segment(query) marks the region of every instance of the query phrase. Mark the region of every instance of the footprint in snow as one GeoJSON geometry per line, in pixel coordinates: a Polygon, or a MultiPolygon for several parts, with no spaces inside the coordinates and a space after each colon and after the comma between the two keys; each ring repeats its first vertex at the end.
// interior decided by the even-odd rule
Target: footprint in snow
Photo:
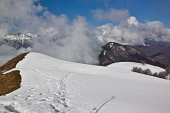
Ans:
{"type": "Polygon", "coordinates": [[[29,95],[24,99],[27,100],[35,98],[34,97],[34,95],[29,95]]]}

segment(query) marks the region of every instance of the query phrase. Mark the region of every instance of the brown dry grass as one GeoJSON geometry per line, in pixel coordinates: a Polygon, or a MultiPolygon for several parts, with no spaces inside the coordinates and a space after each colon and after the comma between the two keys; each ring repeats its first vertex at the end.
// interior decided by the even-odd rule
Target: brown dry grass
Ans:
{"type": "Polygon", "coordinates": [[[1,72],[4,71],[2,72],[10,70],[16,67],[17,63],[22,60],[24,59],[24,57],[29,53],[24,53],[10,60],[6,63],[0,67],[0,70],[1,72]]]}
{"type": "Polygon", "coordinates": [[[16,89],[20,88],[21,78],[20,71],[16,70],[6,74],[3,74],[3,72],[8,71],[16,67],[17,63],[22,60],[24,59],[24,57],[29,53],[24,53],[10,60],[6,63],[0,67],[0,96],[3,95],[4,95],[16,90],[16,89]]]}
{"type": "Polygon", "coordinates": [[[21,79],[21,75],[20,74],[19,75],[20,71],[16,70],[6,74],[1,74],[0,77],[0,96],[4,95],[16,90],[16,89],[20,88],[21,79]]]}

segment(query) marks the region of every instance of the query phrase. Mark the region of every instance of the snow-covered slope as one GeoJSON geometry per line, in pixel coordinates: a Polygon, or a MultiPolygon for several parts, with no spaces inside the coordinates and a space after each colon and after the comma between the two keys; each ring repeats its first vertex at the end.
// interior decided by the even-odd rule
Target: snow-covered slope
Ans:
{"type": "Polygon", "coordinates": [[[139,67],[144,70],[146,69],[150,69],[152,73],[158,72],[158,73],[162,71],[166,71],[165,70],[159,67],[148,64],[137,63],[133,62],[121,62],[117,63],[114,63],[110,65],[107,66],[113,68],[118,68],[118,67],[129,70],[132,70],[133,67],[139,67]]]}
{"type": "MultiPolygon", "coordinates": [[[[21,88],[9,94],[0,97],[0,112],[33,113],[170,113],[170,82],[166,80],[153,77],[136,73],[130,71],[132,65],[137,65],[139,64],[129,62],[123,63],[117,63],[107,67],[96,66],[81,64],[74,63],[63,61],[44,55],[37,53],[29,53],[24,60],[19,62],[14,70],[20,70],[20,74],[22,75],[22,79],[21,88]]],[[[163,69],[148,65],[145,65],[146,68],[152,68],[152,70],[162,71],[163,69]]]]}

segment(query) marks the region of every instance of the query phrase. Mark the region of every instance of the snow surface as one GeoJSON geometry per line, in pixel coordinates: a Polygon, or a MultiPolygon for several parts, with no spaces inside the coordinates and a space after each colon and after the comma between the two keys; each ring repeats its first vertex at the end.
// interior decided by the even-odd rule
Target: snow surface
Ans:
{"type": "Polygon", "coordinates": [[[132,62],[118,62],[120,63],[115,63],[111,65],[110,65],[107,67],[115,68],[119,67],[124,69],[127,70],[132,70],[133,67],[139,67],[144,70],[146,69],[150,69],[152,73],[158,72],[158,73],[162,71],[166,71],[165,70],[159,67],[154,66],[147,64],[138,63],[132,62]]]}
{"type": "Polygon", "coordinates": [[[170,81],[162,79],[132,72],[130,71],[134,64],[135,66],[138,65],[148,68],[152,68],[152,71],[162,71],[163,69],[149,65],[143,65],[135,63],[128,62],[120,63],[113,64],[107,67],[96,66],[69,62],[59,60],[42,54],[36,53],[29,53],[24,60],[19,62],[14,70],[20,70],[22,78],[21,88],[9,94],[0,97],[0,113],[8,112],[23,113],[170,113],[170,81]]]}

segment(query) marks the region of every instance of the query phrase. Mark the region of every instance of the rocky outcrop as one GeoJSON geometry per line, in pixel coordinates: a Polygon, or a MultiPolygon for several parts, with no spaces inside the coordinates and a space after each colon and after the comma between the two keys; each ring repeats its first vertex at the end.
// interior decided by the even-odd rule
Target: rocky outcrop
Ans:
{"type": "Polygon", "coordinates": [[[119,62],[128,62],[126,61],[135,62],[146,63],[157,66],[165,68],[165,66],[158,62],[153,59],[152,59],[149,57],[143,52],[136,48],[132,46],[126,45],[122,45],[114,42],[110,42],[106,44],[107,45],[102,46],[102,51],[100,55],[99,56],[99,65],[106,66],[104,65],[108,65],[112,63],[119,62]]]}

